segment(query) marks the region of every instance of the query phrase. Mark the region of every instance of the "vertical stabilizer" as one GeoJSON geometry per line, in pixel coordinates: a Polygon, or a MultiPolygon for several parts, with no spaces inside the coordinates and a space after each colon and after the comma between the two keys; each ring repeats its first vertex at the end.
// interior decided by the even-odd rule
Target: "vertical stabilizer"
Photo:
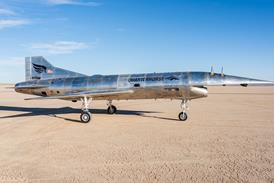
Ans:
{"type": "Polygon", "coordinates": [[[38,57],[26,57],[25,60],[25,77],[26,81],[33,80],[50,79],[57,78],[76,77],[80,77],[87,76],[82,74],[70,71],[56,67],[55,67],[49,63],[46,59],[40,56],[36,56],[38,57]]]}

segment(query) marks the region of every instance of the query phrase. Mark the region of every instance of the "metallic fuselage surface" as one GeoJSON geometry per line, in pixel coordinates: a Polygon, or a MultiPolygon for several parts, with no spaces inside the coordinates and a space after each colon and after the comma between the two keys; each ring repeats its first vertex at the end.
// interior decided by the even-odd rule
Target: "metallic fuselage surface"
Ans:
{"type": "Polygon", "coordinates": [[[153,74],[117,75],[110,75],[104,76],[98,75],[87,77],[65,78],[53,79],[41,80],[37,80],[19,83],[15,86],[19,88],[15,90],[22,93],[31,94],[41,96],[45,96],[64,95],[69,92],[76,92],[97,90],[129,89],[134,90],[134,94],[124,94],[117,96],[108,96],[107,98],[101,97],[93,99],[117,99],[121,100],[126,99],[139,99],[162,98],[180,98],[186,95],[186,91],[190,82],[195,83],[194,81],[190,80],[191,73],[152,73],[153,74]],[[40,88],[35,88],[35,86],[42,86],[40,88]],[[26,86],[26,88],[21,87],[26,86]],[[32,89],[31,86],[34,86],[32,89]],[[27,88],[28,86],[31,88],[27,88]]]}
{"type": "Polygon", "coordinates": [[[180,98],[191,99],[207,97],[207,89],[203,86],[220,85],[234,85],[258,83],[261,80],[256,80],[226,75],[216,74],[213,75],[208,72],[175,72],[173,73],[155,73],[143,74],[121,75],[105,75],[107,76],[98,75],[83,77],[63,78],[40,80],[36,80],[19,83],[16,86],[16,91],[23,93],[41,96],[52,96],[65,95],[68,93],[74,93],[86,91],[102,91],[118,89],[131,89],[135,92],[131,94],[125,94],[103,97],[95,97],[94,100],[108,100],[115,99],[119,100],[130,99],[146,99],[169,98],[173,99],[180,98]]]}

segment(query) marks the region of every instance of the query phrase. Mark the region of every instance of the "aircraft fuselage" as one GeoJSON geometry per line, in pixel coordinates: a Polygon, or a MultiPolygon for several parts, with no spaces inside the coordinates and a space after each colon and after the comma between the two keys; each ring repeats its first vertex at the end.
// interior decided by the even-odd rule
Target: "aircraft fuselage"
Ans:
{"type": "Polygon", "coordinates": [[[203,86],[208,81],[204,80],[210,75],[207,73],[190,73],[176,72],[174,73],[156,73],[144,74],[122,75],[110,75],[104,76],[100,75],[96,75],[88,77],[62,78],[57,79],[37,80],[24,82],[16,84],[16,91],[22,93],[43,96],[49,96],[64,95],[68,92],[82,92],[82,91],[124,89],[130,89],[134,90],[134,94],[122,94],[118,96],[98,97],[93,99],[119,99],[117,100],[129,99],[174,98],[198,98],[207,96],[207,92],[206,88],[201,88],[201,93],[197,94],[190,92],[190,86],[203,86]]]}
{"type": "Polygon", "coordinates": [[[182,111],[177,117],[182,121],[186,121],[188,117],[186,112],[188,108],[188,102],[193,99],[202,98],[208,96],[207,86],[222,86],[233,85],[237,86],[260,85],[273,85],[273,82],[234,76],[224,74],[222,69],[222,74],[216,74],[211,68],[211,72],[178,72],[156,73],[136,74],[114,75],[97,75],[89,76],[79,73],[56,67],[49,63],[45,58],[40,56],[36,57],[26,57],[25,62],[25,82],[17,83],[15,87],[16,92],[27,94],[36,95],[42,97],[28,98],[24,100],[46,100],[57,99],[73,101],[82,101],[82,111],[80,117],[82,122],[87,123],[91,120],[91,116],[89,105],[92,100],[107,100],[107,114],[116,114],[117,108],[112,103],[113,100],[149,99],[178,99],[182,100],[181,106],[182,111]]]}
{"type": "MultiPolygon", "coordinates": [[[[104,97],[95,97],[94,100],[117,100],[140,99],[155,99],[159,98],[182,99],[182,98],[191,99],[207,97],[207,89],[203,86],[218,85],[228,85],[231,83],[240,85],[245,83],[252,84],[252,79],[238,77],[218,74],[214,74],[207,72],[175,72],[171,73],[155,73],[143,74],[121,75],[97,75],[86,77],[63,78],[40,80],[34,80],[16,84],[16,91],[22,93],[43,96],[53,96],[64,95],[68,93],[87,91],[97,91],[104,90],[102,91],[117,89],[131,89],[135,92],[131,94],[123,94],[104,97]]],[[[259,80],[253,80],[257,82],[259,80]]]]}

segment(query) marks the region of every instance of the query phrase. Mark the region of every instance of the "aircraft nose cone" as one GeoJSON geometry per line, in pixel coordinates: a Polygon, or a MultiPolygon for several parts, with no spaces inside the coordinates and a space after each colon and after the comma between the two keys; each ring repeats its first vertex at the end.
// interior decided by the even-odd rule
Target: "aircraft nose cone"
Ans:
{"type": "Polygon", "coordinates": [[[270,81],[264,80],[250,79],[249,81],[250,85],[255,85],[253,86],[260,85],[267,85],[265,86],[270,85],[274,85],[274,82],[270,81]]]}
{"type": "Polygon", "coordinates": [[[239,84],[243,86],[269,86],[274,85],[274,82],[270,81],[262,80],[257,79],[249,78],[234,76],[226,76],[226,80],[225,80],[227,85],[232,85],[239,84]]]}

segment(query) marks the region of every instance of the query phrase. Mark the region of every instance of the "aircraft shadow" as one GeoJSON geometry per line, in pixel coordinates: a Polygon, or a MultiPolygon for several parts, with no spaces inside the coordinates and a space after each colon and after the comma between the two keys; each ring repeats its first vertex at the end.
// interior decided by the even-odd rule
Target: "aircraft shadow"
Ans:
{"type": "MultiPolygon", "coordinates": [[[[76,113],[80,115],[81,111],[82,110],[69,107],[57,108],[42,108],[26,107],[22,107],[4,106],[0,106],[0,111],[7,111],[20,112],[24,112],[21,114],[12,115],[0,117],[0,119],[15,118],[24,117],[39,116],[46,115],[51,117],[60,118],[68,121],[75,122],[81,122],[80,120],[76,120],[62,117],[56,115],[76,113]]],[[[142,116],[147,113],[158,113],[154,111],[143,111],[123,110],[118,110],[117,113],[119,115],[135,115],[142,116]]],[[[104,109],[92,109],[89,111],[93,114],[107,114],[106,110],[104,109]]]]}

